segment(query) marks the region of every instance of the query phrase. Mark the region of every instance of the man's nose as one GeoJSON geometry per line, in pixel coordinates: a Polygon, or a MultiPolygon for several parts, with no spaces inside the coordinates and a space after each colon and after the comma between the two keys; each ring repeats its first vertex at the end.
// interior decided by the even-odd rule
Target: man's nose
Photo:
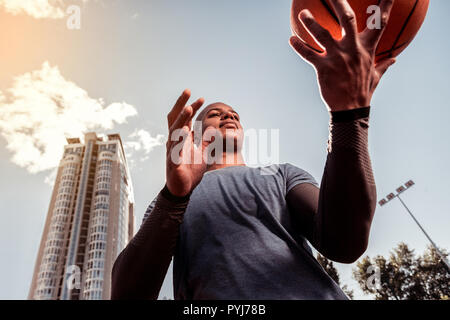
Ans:
{"type": "Polygon", "coordinates": [[[227,119],[231,119],[235,120],[234,114],[232,112],[228,111],[227,111],[222,114],[222,118],[223,120],[227,119]]]}

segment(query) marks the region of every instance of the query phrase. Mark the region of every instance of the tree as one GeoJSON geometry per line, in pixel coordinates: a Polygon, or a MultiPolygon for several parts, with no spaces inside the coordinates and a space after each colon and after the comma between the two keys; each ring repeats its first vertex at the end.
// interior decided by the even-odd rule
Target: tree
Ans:
{"type": "MultiPolygon", "coordinates": [[[[450,274],[434,248],[429,246],[422,256],[416,257],[414,253],[405,243],[400,243],[391,253],[388,259],[380,255],[373,258],[367,256],[357,263],[357,268],[353,270],[353,276],[358,282],[363,292],[375,295],[375,300],[430,300],[447,299],[450,295],[449,282],[450,284],[450,274]]],[[[444,251],[444,256],[449,255],[444,251]]]]}
{"type": "MultiPolygon", "coordinates": [[[[319,254],[317,254],[317,260],[331,278],[340,286],[341,286],[340,279],[339,275],[336,268],[334,266],[333,262],[329,260],[323,256],[319,254]]],[[[353,290],[348,289],[347,285],[344,285],[341,287],[344,292],[352,300],[354,295],[353,290]]]]}

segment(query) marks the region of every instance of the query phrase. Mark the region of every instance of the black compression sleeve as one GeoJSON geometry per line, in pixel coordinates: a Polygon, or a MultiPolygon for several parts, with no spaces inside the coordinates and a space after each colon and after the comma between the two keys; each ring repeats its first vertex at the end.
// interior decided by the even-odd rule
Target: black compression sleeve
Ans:
{"type": "Polygon", "coordinates": [[[293,188],[287,196],[287,200],[293,215],[297,230],[311,242],[317,250],[330,259],[346,263],[353,262],[366,248],[371,224],[376,204],[376,188],[368,148],[368,136],[370,107],[355,110],[335,112],[331,113],[330,129],[327,158],[320,189],[311,184],[301,184],[293,188]]]}
{"type": "Polygon", "coordinates": [[[142,225],[138,232],[124,250],[119,255],[114,264],[112,272],[112,288],[111,299],[157,299],[162,285],[173,255],[177,243],[179,232],[179,227],[183,220],[183,216],[189,201],[189,196],[182,198],[172,196],[166,187],[157,195],[157,200],[153,209],[142,225]]]}
{"type": "Polygon", "coordinates": [[[349,262],[363,252],[367,246],[369,232],[376,205],[376,188],[368,148],[369,114],[371,108],[362,108],[354,110],[337,112],[332,113],[330,124],[330,134],[328,144],[328,154],[319,196],[319,205],[316,226],[316,235],[320,247],[325,249],[332,256],[339,252],[349,262]]]}

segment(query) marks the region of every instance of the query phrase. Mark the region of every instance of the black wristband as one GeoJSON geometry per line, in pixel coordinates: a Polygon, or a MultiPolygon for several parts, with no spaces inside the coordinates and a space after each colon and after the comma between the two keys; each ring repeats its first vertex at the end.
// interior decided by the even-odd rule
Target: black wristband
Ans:
{"type": "Polygon", "coordinates": [[[166,184],[163,189],[161,191],[161,195],[167,200],[174,203],[179,204],[188,202],[190,198],[191,194],[191,193],[183,197],[179,197],[172,194],[169,190],[166,184]]]}
{"type": "Polygon", "coordinates": [[[331,122],[334,123],[348,122],[361,119],[368,118],[370,114],[370,106],[366,107],[349,110],[341,111],[337,111],[331,112],[331,122]]]}

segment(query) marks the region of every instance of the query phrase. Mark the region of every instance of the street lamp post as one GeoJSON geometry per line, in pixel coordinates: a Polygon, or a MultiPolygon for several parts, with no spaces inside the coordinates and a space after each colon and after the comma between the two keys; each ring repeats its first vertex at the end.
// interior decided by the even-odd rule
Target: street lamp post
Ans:
{"type": "Polygon", "coordinates": [[[401,203],[425,235],[435,249],[438,254],[446,266],[448,271],[450,272],[450,265],[446,258],[442,253],[434,242],[424,229],[419,222],[415,217],[402,199],[401,200],[400,194],[407,190],[415,184],[412,180],[407,181],[403,187],[403,185],[396,189],[397,193],[398,194],[391,193],[387,195],[386,199],[383,198],[383,199],[378,202],[380,206],[383,206],[392,200],[396,198],[398,198],[401,203]]]}

